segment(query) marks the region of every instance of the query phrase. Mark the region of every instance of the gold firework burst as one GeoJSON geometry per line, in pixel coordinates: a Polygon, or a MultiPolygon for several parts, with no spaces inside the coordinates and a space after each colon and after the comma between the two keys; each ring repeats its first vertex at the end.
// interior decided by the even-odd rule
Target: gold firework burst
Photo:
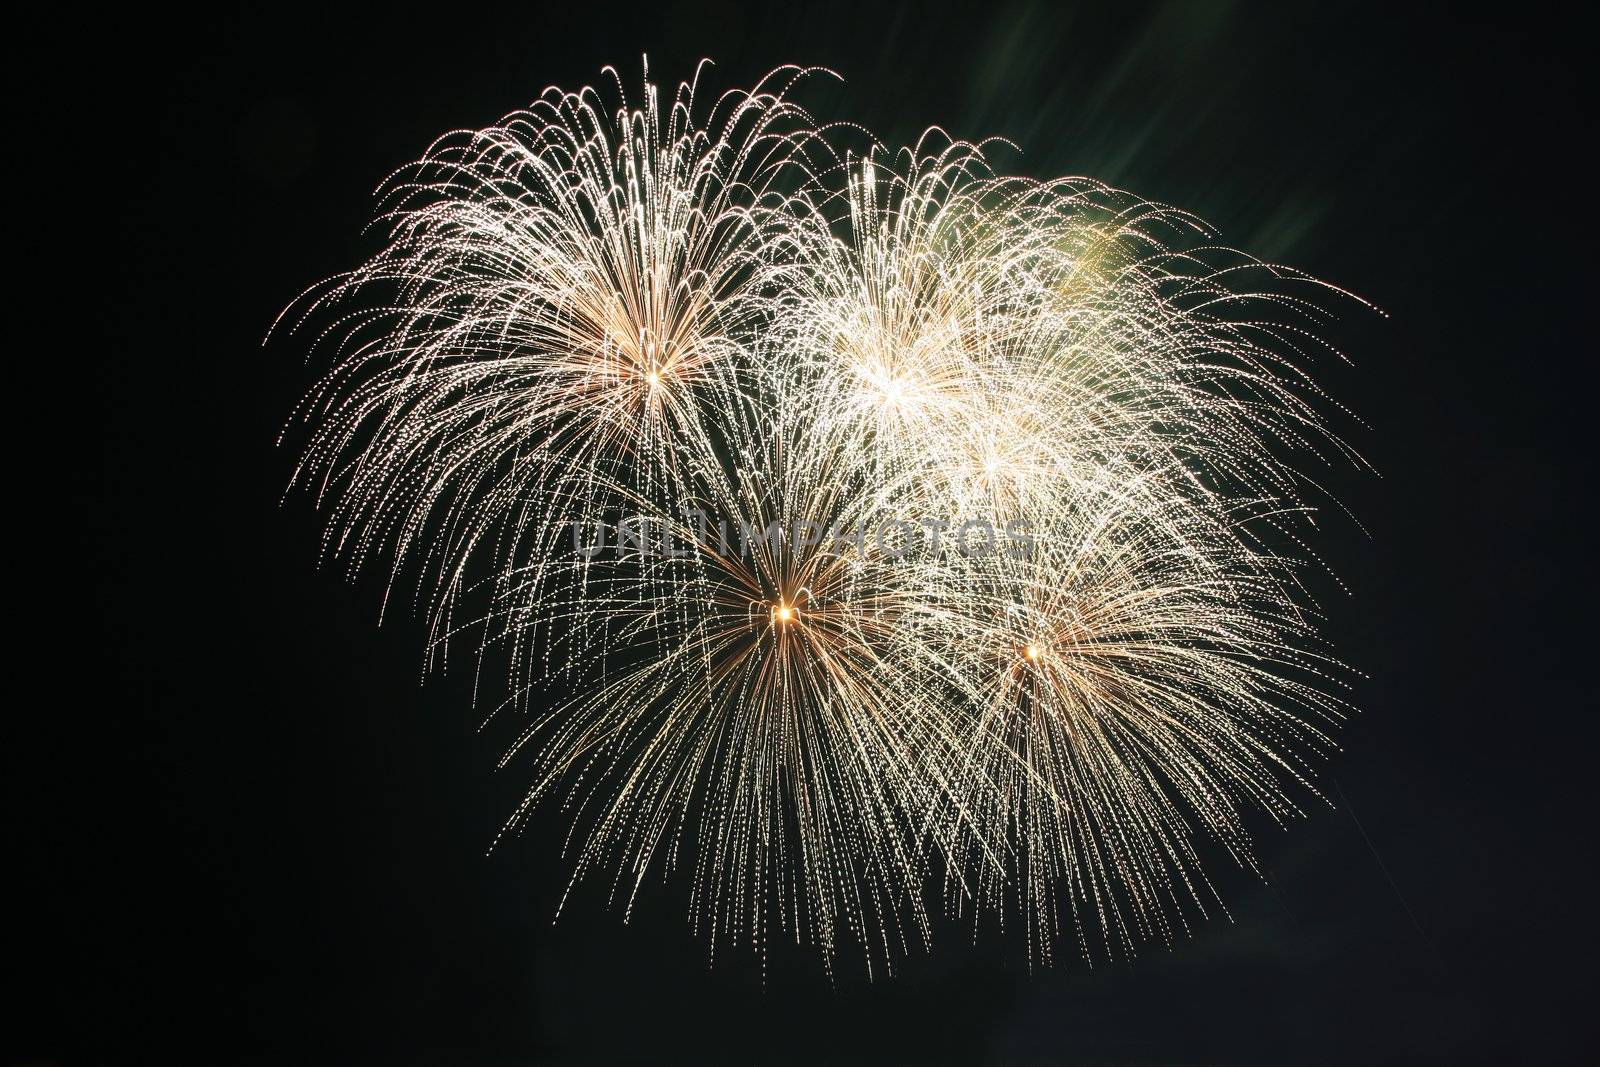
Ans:
{"type": "Polygon", "coordinates": [[[1032,960],[1049,960],[1068,927],[1088,956],[1165,938],[1214,899],[1201,864],[1211,846],[1250,866],[1247,814],[1292,815],[1344,705],[1333,695],[1344,671],[1320,646],[1293,546],[1317,494],[1303,461],[1351,453],[1326,425],[1310,367],[1329,286],[1215,246],[1195,219],[1083,179],[1037,181],[993,174],[982,147],[930,135],[902,153],[844,151],[789,98],[803,71],[790,67],[702,109],[692,82],[665,99],[647,80],[641,105],[555,90],[489,129],[450,134],[381,188],[386,246],[364,266],[311,291],[300,306],[339,357],[301,412],[314,426],[298,475],[328,503],[328,550],[415,571],[437,651],[463,631],[507,661],[507,708],[530,717],[509,757],[534,775],[512,829],[548,798],[572,811],[574,879],[610,870],[614,898],[630,909],[649,877],[686,868],[696,924],[716,943],[765,944],[776,928],[834,954],[853,940],[875,968],[930,940],[929,891],[971,918],[1020,912],[1032,960]],[[574,528],[616,532],[591,552],[574,528]]]}

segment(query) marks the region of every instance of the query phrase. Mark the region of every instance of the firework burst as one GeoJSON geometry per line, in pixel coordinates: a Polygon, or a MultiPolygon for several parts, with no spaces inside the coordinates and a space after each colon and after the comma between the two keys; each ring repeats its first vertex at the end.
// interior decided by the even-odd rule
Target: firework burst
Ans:
{"type": "Polygon", "coordinates": [[[424,574],[436,648],[450,635],[471,560],[483,555],[494,573],[523,575],[552,551],[553,515],[593,516],[626,501],[612,490],[622,484],[671,500],[683,471],[714,450],[717,414],[732,404],[746,360],[741,347],[765,314],[791,255],[783,232],[796,220],[777,184],[789,168],[805,169],[812,124],[783,94],[805,72],[789,69],[703,108],[691,82],[666,101],[647,79],[641,105],[630,107],[618,80],[611,104],[596,90],[547,90],[535,103],[486,129],[448,134],[379,187],[379,222],[388,242],[369,262],[308,292],[295,307],[298,324],[319,317],[318,343],[336,347],[336,367],[302,407],[315,430],[297,478],[317,486],[329,509],[327,545],[359,567],[386,553],[397,573],[408,563],[424,574]]]}
{"type": "Polygon", "coordinates": [[[573,884],[610,872],[612,899],[629,911],[649,878],[687,870],[694,922],[713,942],[765,945],[777,930],[834,954],[853,941],[872,969],[931,939],[930,899],[963,916],[1021,916],[1031,961],[1047,961],[1069,934],[1091,958],[1165,938],[1217,902],[1201,863],[1212,847],[1250,868],[1249,812],[1290,817],[1341,714],[1339,665],[1318,642],[1298,518],[1318,502],[1300,461],[1350,453],[1326,425],[1310,367],[1329,286],[1216,246],[1192,217],[1082,179],[1037,181],[994,174],[984,148],[931,135],[903,152],[845,150],[789,98],[805,72],[791,67],[702,109],[694,82],[665,98],[647,80],[640,105],[554,89],[489,129],[450,134],[379,189],[386,246],[364,266],[308,292],[295,313],[337,357],[300,412],[313,426],[298,476],[326,502],[329,552],[415,576],[437,654],[468,632],[481,662],[506,664],[505,709],[526,719],[507,763],[533,775],[511,830],[547,800],[571,812],[573,884]],[[576,532],[587,524],[603,538],[592,551],[576,532]]]}

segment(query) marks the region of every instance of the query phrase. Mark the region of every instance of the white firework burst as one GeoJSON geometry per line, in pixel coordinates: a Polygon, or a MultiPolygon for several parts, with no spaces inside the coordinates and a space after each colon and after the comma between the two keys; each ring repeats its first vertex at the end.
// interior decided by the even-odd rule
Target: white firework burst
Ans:
{"type": "Polygon", "coordinates": [[[1042,181],[995,175],[981,147],[931,134],[904,152],[846,151],[789,98],[803,70],[788,67],[701,110],[693,82],[665,98],[647,81],[640,106],[555,90],[486,130],[451,133],[381,188],[386,246],[364,266],[312,290],[297,307],[338,357],[300,412],[314,427],[298,474],[328,506],[328,550],[416,575],[435,650],[470,629],[483,663],[505,661],[507,708],[529,717],[509,760],[534,778],[512,829],[547,799],[571,810],[573,880],[611,871],[613,899],[630,909],[650,877],[688,870],[695,923],[716,943],[765,944],[775,930],[818,945],[828,960],[853,940],[873,968],[931,940],[930,895],[966,916],[1021,914],[1032,961],[1049,961],[1068,928],[1089,957],[1165,938],[1215,902],[1202,863],[1213,847],[1250,867],[1249,815],[1291,816],[1345,706],[1335,695],[1346,672],[1319,643],[1314,606],[1302,588],[1304,515],[1322,501],[1304,465],[1353,454],[1324,421],[1325,400],[1311,375],[1331,287],[1218,246],[1192,217],[1080,178],[1042,181]],[[619,543],[598,556],[569,538],[575,524],[608,524],[619,543]]]}

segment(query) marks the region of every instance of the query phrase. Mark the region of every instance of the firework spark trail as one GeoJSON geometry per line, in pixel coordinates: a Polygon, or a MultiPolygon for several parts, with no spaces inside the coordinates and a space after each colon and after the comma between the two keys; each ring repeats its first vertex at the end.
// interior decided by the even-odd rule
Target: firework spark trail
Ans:
{"type": "Polygon", "coordinates": [[[969,918],[1021,916],[1032,962],[1048,962],[1068,932],[1090,958],[1170,937],[1217,902],[1201,862],[1211,846],[1252,868],[1247,815],[1291,818],[1345,705],[1335,695],[1347,671],[1324,650],[1304,588],[1306,514],[1324,500],[1302,465],[1354,454],[1327,426],[1312,367],[1331,286],[1216,246],[1192,217],[1083,179],[1038,181],[993,174],[982,147],[931,133],[903,152],[848,150],[788,98],[806,71],[789,67],[700,111],[693,82],[665,100],[648,79],[640,106],[555,89],[490,129],[449,134],[379,190],[388,244],[364,266],[310,291],[296,310],[338,358],[300,413],[313,427],[298,475],[328,507],[327,552],[415,577],[435,654],[470,633],[481,664],[505,663],[507,708],[528,720],[506,762],[533,774],[510,831],[548,800],[571,813],[573,883],[610,871],[612,899],[629,911],[650,876],[688,868],[692,921],[713,943],[765,946],[776,930],[834,955],[855,942],[872,970],[931,940],[930,896],[969,918]],[[579,553],[570,530],[620,516],[670,534],[680,553],[579,553]],[[832,535],[888,521],[922,532],[905,544],[832,535]],[[1002,549],[994,534],[1031,530],[1031,553],[1002,549]],[[988,531],[990,551],[966,551],[971,524],[988,531]]]}

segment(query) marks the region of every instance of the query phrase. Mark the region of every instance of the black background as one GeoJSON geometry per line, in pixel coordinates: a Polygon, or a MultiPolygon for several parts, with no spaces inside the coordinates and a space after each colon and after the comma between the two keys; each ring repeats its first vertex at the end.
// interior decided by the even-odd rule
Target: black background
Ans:
{"type": "Polygon", "coordinates": [[[40,544],[16,564],[42,590],[26,620],[41,644],[15,663],[7,740],[12,994],[6,1052],[27,1063],[503,1063],[551,1061],[1216,1063],[1559,1062],[1577,1058],[1590,1011],[1590,718],[1596,710],[1588,453],[1593,426],[1587,310],[1593,180],[1577,153],[1594,135],[1578,99],[1581,28],[1527,4],[1480,16],[1452,7],[1303,9],[1292,5],[929,6],[662,4],[637,12],[612,5],[261,10],[181,16],[131,9],[20,35],[16,42],[71,102],[24,135],[15,214],[47,229],[46,253],[17,262],[60,308],[11,318],[46,326],[11,355],[42,381],[15,388],[14,418],[32,429],[14,488],[40,544]],[[635,85],[642,52],[663,80],[714,56],[717,87],[746,83],[780,61],[829,65],[847,78],[810,102],[896,142],[935,122],[962,136],[1007,135],[1024,150],[1004,165],[1037,176],[1081,172],[1199,212],[1234,245],[1291,263],[1372,299],[1390,318],[1348,309],[1330,335],[1356,362],[1322,368],[1323,382],[1369,424],[1342,426],[1381,474],[1336,469],[1330,482],[1371,532],[1331,518],[1321,548],[1352,590],[1327,605],[1339,651],[1368,674],[1327,783],[1336,804],[1260,841],[1270,880],[1228,882],[1233,914],[1129,962],[1026,973],[1014,943],[952,937],[870,984],[847,956],[832,987],[807,953],[777,949],[767,972],[738,952],[709,967],[675,882],[647,895],[629,925],[584,890],[552,925],[563,878],[556,816],[486,858],[484,849],[518,795],[517,770],[491,773],[507,732],[477,730],[465,671],[420,682],[421,624],[400,612],[378,629],[379,582],[317,569],[318,519],[303,495],[279,503],[294,455],[273,440],[312,375],[295,343],[260,346],[270,319],[304,286],[366,255],[370,189],[446,129],[487,124],[552,83],[576,87],[615,63],[635,85]]]}

